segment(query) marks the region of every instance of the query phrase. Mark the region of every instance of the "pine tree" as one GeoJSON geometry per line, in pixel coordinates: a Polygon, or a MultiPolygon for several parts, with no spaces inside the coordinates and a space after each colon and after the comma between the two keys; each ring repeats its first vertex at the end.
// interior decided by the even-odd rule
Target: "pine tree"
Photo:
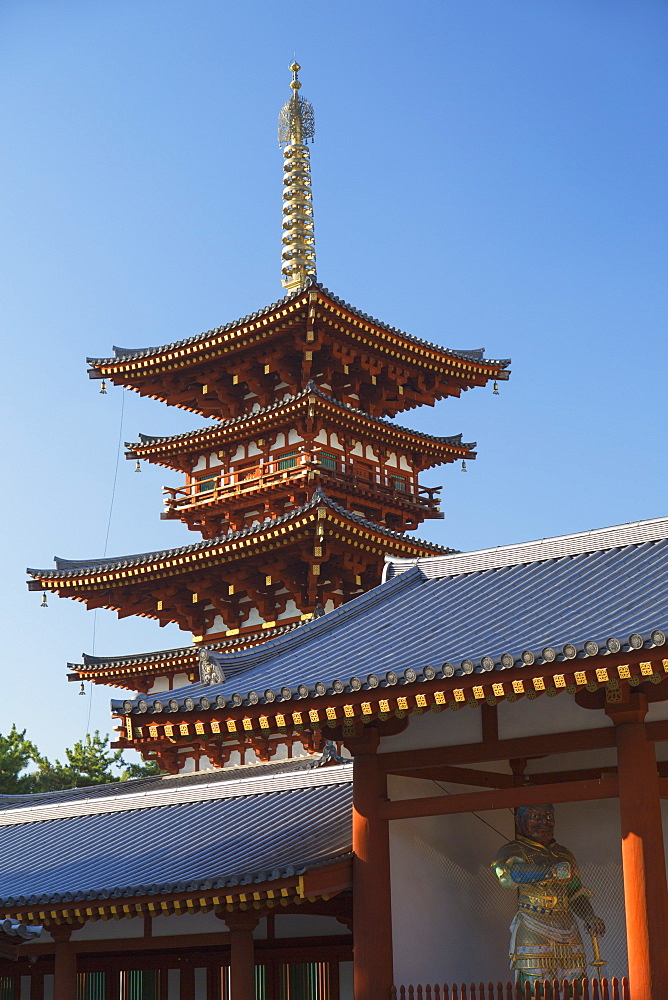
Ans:
{"type": "Polygon", "coordinates": [[[56,759],[53,763],[40,754],[35,744],[26,738],[26,731],[18,731],[14,725],[7,736],[0,735],[0,794],[32,793],[103,784],[142,777],[162,774],[156,763],[129,763],[123,759],[122,751],[110,750],[108,735],[101,736],[98,730],[74,743],[73,747],[65,750],[65,764],[56,759]]]}
{"type": "Polygon", "coordinates": [[[34,743],[26,739],[26,730],[18,731],[14,723],[7,737],[0,733],[0,793],[7,794],[26,793],[33,790],[33,775],[28,770],[32,764],[38,764],[42,759],[34,743]]]}

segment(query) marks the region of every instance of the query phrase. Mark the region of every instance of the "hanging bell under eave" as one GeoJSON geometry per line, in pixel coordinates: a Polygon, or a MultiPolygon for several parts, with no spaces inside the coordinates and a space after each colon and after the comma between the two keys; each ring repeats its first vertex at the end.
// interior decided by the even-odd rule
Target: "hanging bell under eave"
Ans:
{"type": "Polygon", "coordinates": [[[102,382],[100,390],[100,394],[107,394],[106,384],[106,380],[102,380],[102,382]]]}
{"type": "Polygon", "coordinates": [[[134,471],[136,472],[134,473],[140,473],[141,471],[140,461],[137,459],[134,471]]]}
{"type": "Polygon", "coordinates": [[[463,472],[467,472],[466,460],[462,460],[461,471],[463,472]]]}
{"type": "Polygon", "coordinates": [[[493,395],[499,395],[498,381],[494,381],[493,386],[493,395]]]}
{"type": "Polygon", "coordinates": [[[47,597],[47,593],[43,592],[42,596],[42,600],[40,606],[42,608],[48,608],[47,597]]]}
{"type": "Polygon", "coordinates": [[[79,696],[85,696],[86,692],[85,691],[85,686],[83,680],[80,685],[79,693],[78,691],[79,696]]]}

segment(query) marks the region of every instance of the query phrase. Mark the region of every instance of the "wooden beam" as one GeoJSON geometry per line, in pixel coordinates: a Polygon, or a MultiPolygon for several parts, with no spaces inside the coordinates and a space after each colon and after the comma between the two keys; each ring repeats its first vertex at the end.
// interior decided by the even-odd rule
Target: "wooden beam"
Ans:
{"type": "MultiPolygon", "coordinates": [[[[389,773],[416,771],[426,767],[478,763],[524,757],[536,757],[562,753],[611,748],[616,745],[614,726],[604,728],[565,732],[478,743],[383,753],[378,754],[379,767],[389,773]]],[[[646,724],[647,737],[651,742],[668,741],[668,721],[663,720],[646,724]]]]}
{"type": "Polygon", "coordinates": [[[443,764],[438,766],[421,769],[418,773],[411,769],[405,769],[391,772],[395,775],[449,783],[468,785],[476,787],[488,787],[497,788],[516,787],[516,781],[514,775],[503,772],[496,772],[443,764]]]}
{"type": "MultiPolygon", "coordinates": [[[[536,805],[545,803],[546,793],[544,786],[525,786],[514,788],[488,790],[462,794],[438,796],[382,802],[379,808],[381,817],[389,820],[406,818],[456,814],[518,807],[524,805],[536,805]]],[[[607,777],[597,780],[587,780],[563,783],[550,788],[549,801],[553,803],[591,800],[617,797],[618,785],[616,777],[607,777]]]]}
{"type": "MultiPolygon", "coordinates": [[[[109,959],[113,962],[126,959],[130,954],[139,956],[155,954],[159,955],[168,952],[177,959],[181,953],[189,956],[196,953],[198,960],[219,951],[227,954],[230,944],[229,930],[197,934],[158,936],[149,939],[133,938],[102,939],[85,941],[72,941],[72,950],[82,959],[84,969],[89,968],[85,963],[88,956],[109,959]]],[[[341,946],[348,947],[352,945],[352,935],[342,928],[342,934],[321,935],[313,937],[279,938],[272,941],[258,940],[255,947],[281,953],[284,947],[297,951],[312,948],[341,946]]],[[[39,957],[45,960],[54,953],[55,943],[40,943],[21,945],[21,957],[39,957]]],[[[307,903],[297,908],[280,908],[275,911],[279,916],[284,913],[311,912],[307,903]]]]}

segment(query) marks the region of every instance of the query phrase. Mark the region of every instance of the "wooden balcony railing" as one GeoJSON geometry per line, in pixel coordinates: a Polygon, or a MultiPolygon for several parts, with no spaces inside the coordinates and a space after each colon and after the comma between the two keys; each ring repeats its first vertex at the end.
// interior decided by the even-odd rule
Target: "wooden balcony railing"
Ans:
{"type": "Polygon", "coordinates": [[[184,487],[164,487],[163,492],[166,511],[177,512],[243,496],[286,484],[294,485],[309,479],[309,473],[314,473],[325,483],[329,482],[347,491],[365,493],[381,501],[411,506],[425,516],[435,518],[443,516],[438,507],[440,487],[417,487],[403,474],[370,473],[366,475],[351,465],[344,467],[322,456],[319,450],[300,451],[293,455],[280,456],[273,461],[245,469],[204,475],[184,487]]]}
{"type": "Polygon", "coordinates": [[[527,983],[523,986],[513,982],[481,983],[442,985],[392,986],[390,1000],[631,1000],[627,978],[619,979],[594,978],[570,982],[566,980],[540,981],[533,984],[527,983]]]}

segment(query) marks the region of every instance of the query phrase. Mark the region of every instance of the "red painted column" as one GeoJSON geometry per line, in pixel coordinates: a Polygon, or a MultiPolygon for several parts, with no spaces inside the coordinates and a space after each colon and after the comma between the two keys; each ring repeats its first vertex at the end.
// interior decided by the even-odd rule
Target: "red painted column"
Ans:
{"type": "Polygon", "coordinates": [[[618,758],[619,793],[630,992],[633,1000],[655,1000],[668,994],[668,896],[660,804],[659,780],[654,747],[647,739],[644,721],[647,709],[645,694],[633,692],[625,705],[607,707],[608,713],[615,723],[618,758]]]}
{"type": "Polygon", "coordinates": [[[222,917],[225,921],[230,931],[230,972],[231,1000],[255,1000],[255,979],[254,946],[252,933],[258,922],[258,917],[251,913],[242,912],[233,914],[226,914],[222,917]]]}
{"type": "Polygon", "coordinates": [[[358,737],[346,741],[346,745],[354,757],[353,772],[353,930],[354,984],[354,1000],[388,1000],[393,982],[391,889],[389,840],[389,822],[379,817],[378,806],[387,796],[387,782],[385,774],[378,768],[376,752],[379,740],[377,731],[369,728],[358,737]]]}
{"type": "Polygon", "coordinates": [[[44,1000],[44,978],[43,973],[31,972],[30,981],[30,1000],[44,1000]]]}
{"type": "Polygon", "coordinates": [[[55,944],[54,967],[54,1000],[74,1000],[77,996],[77,956],[69,940],[57,940],[55,944]]]}
{"type": "Polygon", "coordinates": [[[180,967],[180,1000],[195,1000],[195,971],[193,966],[189,964],[182,964],[180,967]]]}
{"type": "Polygon", "coordinates": [[[120,971],[117,969],[113,969],[105,971],[105,1000],[120,1000],[120,971]]]}

